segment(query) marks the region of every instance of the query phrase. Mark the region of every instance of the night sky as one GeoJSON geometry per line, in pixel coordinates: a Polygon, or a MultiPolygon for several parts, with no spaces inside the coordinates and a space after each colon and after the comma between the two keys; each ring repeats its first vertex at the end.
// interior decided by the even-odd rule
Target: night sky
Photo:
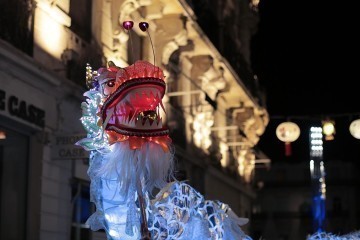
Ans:
{"type": "Polygon", "coordinates": [[[335,120],[336,133],[334,141],[324,142],[324,158],[345,161],[351,160],[360,162],[360,140],[353,138],[350,134],[348,128],[351,121],[360,117],[359,85],[359,53],[358,49],[359,39],[359,17],[354,6],[348,5],[344,2],[335,2],[268,0],[261,0],[259,7],[260,22],[257,34],[253,37],[252,46],[252,66],[266,92],[267,100],[267,108],[271,119],[266,131],[257,146],[274,161],[303,161],[309,159],[308,133],[310,125],[319,124],[324,118],[329,117],[335,120]],[[276,138],[275,131],[278,124],[288,119],[298,124],[302,132],[299,139],[292,144],[293,153],[291,157],[284,157],[284,144],[276,138]]]}

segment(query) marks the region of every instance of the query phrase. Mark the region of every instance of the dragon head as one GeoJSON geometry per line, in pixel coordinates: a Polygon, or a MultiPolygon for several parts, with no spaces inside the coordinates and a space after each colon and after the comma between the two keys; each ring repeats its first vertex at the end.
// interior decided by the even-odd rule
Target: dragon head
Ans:
{"type": "Polygon", "coordinates": [[[135,63],[125,68],[120,68],[110,61],[108,67],[99,68],[91,78],[91,85],[101,94],[102,98],[97,115],[99,116],[99,123],[108,136],[109,143],[111,144],[115,142],[129,140],[131,149],[140,148],[143,142],[152,141],[164,146],[171,140],[168,136],[169,132],[167,128],[163,126],[160,114],[161,110],[165,111],[162,101],[166,87],[163,70],[146,61],[136,61],[135,63]]]}

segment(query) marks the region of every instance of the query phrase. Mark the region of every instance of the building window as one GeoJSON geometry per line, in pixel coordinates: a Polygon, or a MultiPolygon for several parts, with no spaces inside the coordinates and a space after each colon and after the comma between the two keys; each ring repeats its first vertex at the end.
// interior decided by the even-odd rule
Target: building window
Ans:
{"type": "Polygon", "coordinates": [[[88,0],[71,0],[70,3],[70,10],[69,14],[71,18],[71,25],[70,29],[84,40],[89,42],[91,38],[91,30],[92,8],[92,1],[88,0]]]}
{"type": "Polygon", "coordinates": [[[6,41],[14,46],[18,49],[24,52],[30,56],[32,56],[33,52],[33,29],[34,5],[32,0],[13,0],[11,1],[0,1],[0,38],[6,41]]]}

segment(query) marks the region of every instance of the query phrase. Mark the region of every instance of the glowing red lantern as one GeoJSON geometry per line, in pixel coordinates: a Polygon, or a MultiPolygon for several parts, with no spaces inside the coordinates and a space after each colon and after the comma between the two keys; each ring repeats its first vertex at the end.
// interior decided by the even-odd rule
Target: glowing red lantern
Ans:
{"type": "Polygon", "coordinates": [[[286,156],[290,156],[291,154],[291,142],[293,142],[299,138],[300,134],[300,129],[298,125],[292,122],[284,122],[280,124],[279,124],[277,128],[276,129],[276,136],[277,136],[279,140],[283,141],[285,144],[285,154],[286,156]]]}

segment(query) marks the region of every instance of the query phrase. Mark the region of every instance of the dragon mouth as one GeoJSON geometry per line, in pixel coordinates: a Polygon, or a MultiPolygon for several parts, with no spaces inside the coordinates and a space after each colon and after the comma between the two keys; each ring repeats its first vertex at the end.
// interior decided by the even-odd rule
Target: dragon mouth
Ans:
{"type": "Polygon", "coordinates": [[[144,78],[138,78],[129,80],[120,85],[104,102],[101,109],[101,115],[103,122],[104,129],[113,131],[120,134],[130,136],[138,136],[143,137],[167,135],[168,131],[167,128],[163,128],[162,121],[160,114],[161,109],[165,112],[164,106],[162,102],[162,98],[165,92],[165,82],[161,79],[150,77],[146,77],[144,78]]]}

